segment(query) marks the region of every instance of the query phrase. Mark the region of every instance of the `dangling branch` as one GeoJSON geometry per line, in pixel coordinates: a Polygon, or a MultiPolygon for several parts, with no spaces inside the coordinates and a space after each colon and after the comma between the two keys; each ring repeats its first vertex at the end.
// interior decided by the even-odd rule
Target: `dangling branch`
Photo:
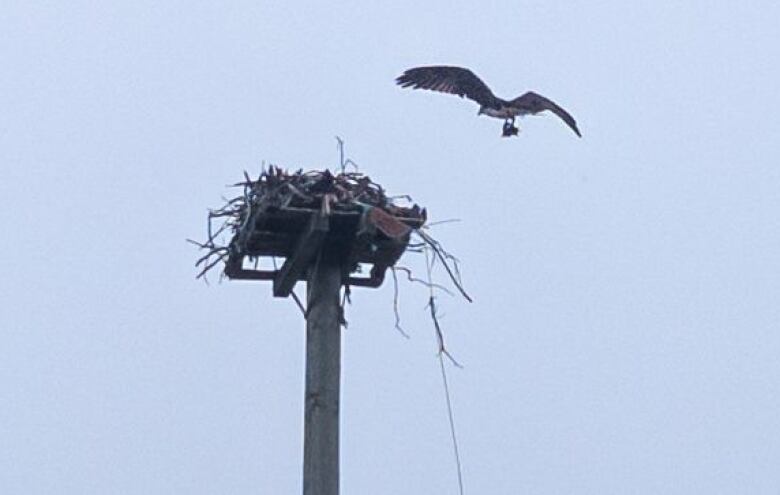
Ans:
{"type": "Polygon", "coordinates": [[[460,495],[464,495],[464,486],[462,476],[462,469],[456,432],[452,403],[443,356],[446,356],[457,368],[463,368],[447,350],[444,342],[444,338],[438,321],[435,303],[434,287],[432,285],[432,273],[433,259],[429,259],[428,253],[426,249],[425,254],[426,269],[429,283],[429,306],[436,333],[439,350],[438,356],[444,389],[454,456],[455,459],[459,491],[460,495]]]}
{"type": "Polygon", "coordinates": [[[441,290],[451,296],[455,295],[448,288],[442,285],[438,284],[432,284],[421,279],[417,278],[412,275],[412,271],[406,267],[397,265],[392,267],[393,273],[397,270],[406,273],[408,281],[421,284],[427,287],[433,287],[441,290]]]}
{"type": "Polygon", "coordinates": [[[441,248],[440,244],[434,239],[424,232],[417,228],[414,232],[422,238],[428,246],[430,246],[433,251],[439,259],[450,277],[451,280],[455,286],[466,300],[470,302],[474,302],[465,291],[461,283],[459,272],[457,265],[457,259],[452,256],[441,248]],[[449,265],[448,259],[450,259],[455,267],[455,274],[449,265]]]}
{"type": "Polygon", "coordinates": [[[394,290],[393,306],[394,310],[395,322],[395,329],[403,336],[408,339],[411,337],[403,330],[400,324],[401,320],[399,310],[399,293],[398,280],[396,270],[397,267],[392,267],[391,269],[393,278],[394,290]]]}

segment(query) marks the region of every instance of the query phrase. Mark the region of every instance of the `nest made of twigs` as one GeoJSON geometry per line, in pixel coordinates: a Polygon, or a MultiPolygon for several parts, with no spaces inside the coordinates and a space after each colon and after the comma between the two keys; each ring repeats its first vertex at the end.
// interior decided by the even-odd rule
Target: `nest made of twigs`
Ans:
{"type": "Polygon", "coordinates": [[[277,212],[325,211],[330,215],[338,216],[359,213],[371,208],[381,209],[389,217],[397,219],[413,228],[420,228],[427,219],[427,211],[416,204],[403,206],[396,203],[403,200],[407,203],[412,202],[408,196],[388,197],[382,187],[367,176],[357,172],[342,172],[335,175],[328,170],[304,172],[301,168],[293,173],[271,165],[254,180],[244,171],[244,181],[232,185],[242,188],[242,193],[227,201],[223,207],[209,212],[208,239],[205,243],[195,243],[209,251],[199,262],[202,267],[199,276],[203,276],[213,267],[230,256],[252,255],[252,236],[262,229],[265,221],[272,218],[278,222],[277,212]],[[229,232],[232,236],[230,242],[226,245],[222,235],[229,232]]]}

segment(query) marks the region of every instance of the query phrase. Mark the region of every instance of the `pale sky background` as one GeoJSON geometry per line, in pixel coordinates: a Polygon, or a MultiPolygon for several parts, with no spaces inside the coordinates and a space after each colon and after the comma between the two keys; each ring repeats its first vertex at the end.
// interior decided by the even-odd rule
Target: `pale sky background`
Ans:
{"type": "MultiPolygon", "coordinates": [[[[382,5],[359,2],[13,2],[0,6],[0,216],[4,234],[0,243],[0,491],[5,494],[299,494],[302,456],[303,321],[292,301],[272,299],[270,285],[234,282],[206,285],[194,279],[197,251],[183,239],[204,236],[206,208],[217,207],[244,169],[257,174],[263,160],[294,168],[333,167],[337,161],[334,134],[346,139],[348,154],[392,193],[408,193],[430,210],[432,220],[459,218],[463,222],[439,226],[432,233],[463,260],[463,276],[475,303],[440,298],[450,350],[466,367],[450,372],[467,491],[471,494],[780,494],[780,96],[780,8],[776,2],[388,2],[382,5]],[[501,121],[477,116],[477,105],[456,97],[398,89],[392,80],[408,67],[436,63],[469,66],[506,99],[532,89],[559,102],[579,120],[581,140],[553,116],[526,118],[519,138],[500,139],[501,121]]],[[[400,309],[410,341],[393,330],[392,284],[377,290],[355,290],[344,342],[342,417],[342,494],[455,494],[457,487],[433,333],[422,288],[403,283],[400,309]]],[[[407,255],[402,263],[421,268],[419,256],[407,255]]]]}

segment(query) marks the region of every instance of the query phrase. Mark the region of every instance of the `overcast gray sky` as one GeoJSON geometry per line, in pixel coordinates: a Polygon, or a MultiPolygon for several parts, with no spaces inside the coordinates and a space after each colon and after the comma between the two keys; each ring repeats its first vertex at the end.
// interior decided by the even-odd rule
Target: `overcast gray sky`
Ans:
{"type": "MultiPolygon", "coordinates": [[[[0,485],[4,494],[300,493],[302,449],[303,321],[292,301],[272,299],[269,285],[231,282],[207,286],[194,280],[197,251],[183,239],[204,236],[206,208],[218,206],[244,169],[257,174],[263,160],[294,168],[333,167],[337,161],[334,134],[346,139],[348,154],[391,193],[408,193],[429,209],[433,220],[461,218],[432,232],[463,261],[463,276],[475,303],[444,297],[440,300],[449,347],[466,368],[450,371],[467,494],[776,494],[780,492],[780,310],[780,127],[778,7],[777,2],[398,2],[370,6],[365,2],[6,2],[0,10],[0,217],[3,225],[0,289],[0,485]],[[407,67],[436,63],[469,66],[506,99],[533,89],[565,106],[580,122],[581,140],[553,116],[525,118],[519,138],[500,139],[500,121],[478,116],[476,104],[450,96],[398,89],[392,80],[407,67]]],[[[344,341],[342,420],[342,494],[456,493],[457,486],[425,289],[402,283],[401,310],[409,341],[393,330],[392,287],[355,291],[344,341]]],[[[402,263],[420,268],[420,258],[407,254],[402,263]]]]}

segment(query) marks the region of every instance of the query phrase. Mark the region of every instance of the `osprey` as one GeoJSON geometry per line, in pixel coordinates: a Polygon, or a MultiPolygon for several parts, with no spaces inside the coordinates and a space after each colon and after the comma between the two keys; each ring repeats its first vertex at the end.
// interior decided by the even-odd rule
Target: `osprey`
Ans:
{"type": "Polygon", "coordinates": [[[551,111],[563,120],[577,135],[581,137],[574,118],[562,108],[547,98],[531,91],[509,101],[496,97],[485,83],[471,71],[465,68],[450,66],[428,66],[408,69],[396,79],[396,83],[402,87],[412,87],[412,89],[426,89],[465,96],[481,105],[478,114],[483,114],[497,118],[504,119],[503,138],[518,134],[519,128],[514,125],[516,117],[530,114],[534,115],[547,110],[551,111]]]}

